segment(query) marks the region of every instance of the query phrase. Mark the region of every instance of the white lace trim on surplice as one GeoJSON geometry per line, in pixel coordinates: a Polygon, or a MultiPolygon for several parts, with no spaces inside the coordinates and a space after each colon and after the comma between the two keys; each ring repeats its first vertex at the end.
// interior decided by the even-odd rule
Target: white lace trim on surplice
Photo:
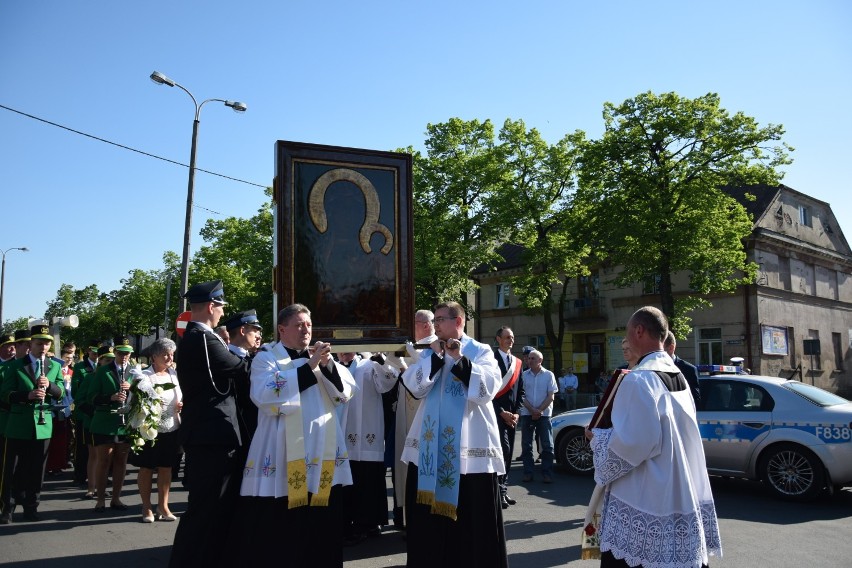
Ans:
{"type": "Polygon", "coordinates": [[[666,568],[699,567],[705,562],[705,555],[721,555],[721,544],[714,502],[702,503],[698,513],[694,512],[664,515],[649,514],[638,510],[609,494],[606,499],[601,528],[601,551],[611,551],[616,558],[623,559],[631,566],[642,565],[646,568],[666,568]]]}

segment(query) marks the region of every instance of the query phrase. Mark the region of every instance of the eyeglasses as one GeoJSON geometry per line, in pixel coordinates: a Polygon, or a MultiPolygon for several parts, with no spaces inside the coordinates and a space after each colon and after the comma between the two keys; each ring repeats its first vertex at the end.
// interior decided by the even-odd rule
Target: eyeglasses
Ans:
{"type": "Polygon", "coordinates": [[[443,316],[439,316],[434,318],[434,322],[439,323],[441,323],[445,321],[450,321],[455,320],[458,316],[449,317],[449,316],[445,317],[443,316]]]}
{"type": "Polygon", "coordinates": [[[415,320],[416,323],[423,324],[428,324],[432,323],[432,320],[415,320]]]}

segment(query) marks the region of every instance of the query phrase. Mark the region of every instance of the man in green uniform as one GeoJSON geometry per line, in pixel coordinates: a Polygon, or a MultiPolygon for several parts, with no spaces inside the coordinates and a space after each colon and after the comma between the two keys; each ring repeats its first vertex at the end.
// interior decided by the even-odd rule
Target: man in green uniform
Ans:
{"type": "Polygon", "coordinates": [[[112,465],[112,497],[110,508],[125,511],[128,507],[120,499],[125,476],[129,445],[123,434],[123,414],[119,412],[127,398],[130,374],[129,360],[133,350],[128,337],[119,336],[114,339],[113,361],[100,366],[90,379],[90,383],[86,390],[86,400],[94,406],[94,413],[91,423],[91,430],[97,455],[96,462],[96,501],[95,512],[104,512],[108,472],[112,465]]]}
{"type": "Polygon", "coordinates": [[[48,446],[52,433],[51,404],[61,399],[64,394],[64,382],[61,371],[61,364],[46,356],[53,339],[47,324],[37,324],[31,328],[30,352],[25,356],[5,365],[0,386],[0,398],[11,406],[6,427],[0,495],[3,512],[0,516],[0,525],[12,522],[11,497],[12,488],[20,497],[20,503],[23,507],[23,521],[40,521],[37,511],[43,479],[48,446]]]}
{"type": "Polygon", "coordinates": [[[72,377],[72,394],[74,401],[74,408],[72,416],[75,433],[75,447],[74,480],[77,485],[88,489],[87,497],[94,497],[95,487],[95,454],[93,450],[90,455],[89,446],[94,446],[89,433],[93,407],[86,402],[86,395],[87,379],[97,370],[99,340],[92,340],[88,342],[87,357],[74,366],[72,377]]]}
{"type": "MultiPolygon", "coordinates": [[[[9,362],[25,357],[30,352],[30,331],[27,329],[16,330],[12,337],[13,342],[11,348],[6,350],[7,354],[10,354],[9,362]]],[[[2,499],[0,499],[0,524],[6,524],[6,518],[1,514],[5,512],[9,513],[9,522],[11,522],[11,515],[14,511],[16,507],[16,499],[20,501],[20,495],[18,495],[16,490],[10,494],[8,503],[4,504],[2,499]]],[[[5,430],[9,414],[9,405],[0,398],[0,441],[2,444],[0,451],[5,447],[5,430]]],[[[0,456],[0,494],[2,494],[3,487],[8,485],[10,489],[13,481],[10,479],[4,481],[2,473],[3,461],[4,457],[0,456]]],[[[0,386],[2,386],[3,372],[3,368],[0,366],[0,386]]],[[[15,465],[13,459],[11,466],[14,470],[15,465]]]]}

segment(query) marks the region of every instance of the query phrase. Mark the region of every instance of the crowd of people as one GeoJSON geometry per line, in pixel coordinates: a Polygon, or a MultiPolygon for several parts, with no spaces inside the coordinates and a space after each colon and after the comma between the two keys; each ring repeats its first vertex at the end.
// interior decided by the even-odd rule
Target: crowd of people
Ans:
{"type": "MultiPolygon", "coordinates": [[[[522,483],[535,482],[537,462],[541,481],[553,483],[554,446],[550,420],[556,402],[573,409],[579,385],[572,368],[561,370],[559,379],[543,365],[543,353],[530,347],[521,358],[513,354],[514,333],[504,325],[495,334],[496,349],[465,335],[466,310],[454,301],[414,313],[414,335],[404,354],[343,352],[325,341],[313,341],[311,311],[301,303],[285,307],[277,315],[274,341],[262,345],[263,328],[254,310],[239,311],[224,319],[226,302],[221,280],[193,285],[185,294],[192,316],[179,343],[160,338],[145,350],[147,368],[132,363],[133,348],[127,337],[88,342],[83,360],[73,364],[76,345],[63,345],[60,358],[48,356],[52,339],[45,324],[0,338],[0,430],[3,460],[0,476],[0,524],[12,523],[17,506],[23,509],[22,521],[37,521],[42,479],[73,464],[74,480],[93,502],[93,514],[128,508],[121,498],[128,463],[137,467],[142,523],[178,521],[169,507],[170,487],[182,464],[188,504],[178,523],[169,561],[172,567],[229,565],[267,561],[269,534],[292,566],[342,567],[343,548],[380,534],[387,524],[405,532],[408,566],[509,566],[502,511],[515,504],[508,478],[517,427],[521,430],[522,483]],[[143,384],[155,395],[156,411],[141,404],[143,384]],[[394,502],[389,513],[385,478],[390,467],[394,502]],[[231,542],[225,554],[208,542],[231,542]],[[533,458],[533,439],[540,459],[533,458]]],[[[595,452],[601,496],[620,511],[653,510],[648,522],[684,513],[701,534],[689,542],[688,562],[658,565],[699,566],[720,549],[712,501],[695,423],[695,402],[677,394],[693,386],[678,366],[664,321],[644,312],[631,318],[625,343],[626,370],[656,360],[648,369],[669,372],[662,385],[644,386],[650,375],[633,373],[643,384],[619,383],[632,402],[611,408],[612,425],[587,431],[595,452]],[[678,404],[665,418],[684,432],[665,432],[687,447],[667,468],[689,481],[669,512],[657,500],[649,510],[643,486],[660,451],[634,436],[658,416],[643,406],[641,416],[631,409],[638,396],[660,397],[667,393],[678,404]]],[[[632,527],[605,515],[601,528],[604,566],[659,562],[661,552],[637,550],[625,535],[632,527]]]]}

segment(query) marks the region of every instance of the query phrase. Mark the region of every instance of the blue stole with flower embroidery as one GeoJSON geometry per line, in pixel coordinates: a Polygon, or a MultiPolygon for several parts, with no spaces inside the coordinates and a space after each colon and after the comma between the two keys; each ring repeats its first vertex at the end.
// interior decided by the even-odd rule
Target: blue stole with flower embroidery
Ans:
{"type": "MultiPolygon", "coordinates": [[[[419,444],[419,462],[417,502],[422,504],[431,505],[431,512],[456,520],[460,477],[460,444],[462,421],[466,409],[467,393],[464,383],[453,375],[451,371],[453,365],[445,363],[438,372],[439,376],[426,398],[419,444]]],[[[470,340],[462,349],[462,354],[472,360],[475,353],[465,353],[466,349],[474,347],[474,343],[470,340]]]]}

